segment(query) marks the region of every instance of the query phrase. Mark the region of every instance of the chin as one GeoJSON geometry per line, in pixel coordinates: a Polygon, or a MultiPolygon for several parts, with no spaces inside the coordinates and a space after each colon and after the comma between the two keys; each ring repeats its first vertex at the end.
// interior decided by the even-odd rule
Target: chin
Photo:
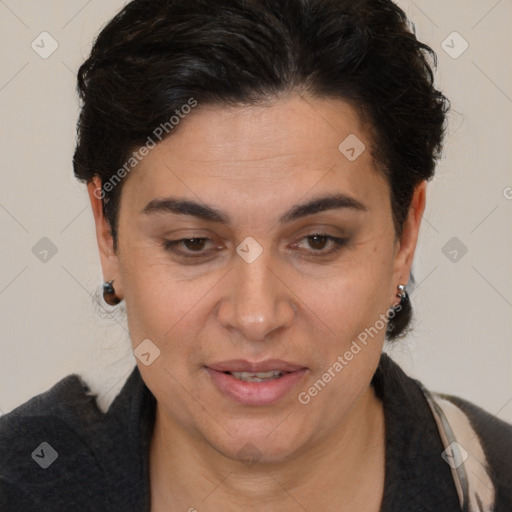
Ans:
{"type": "MultiPolygon", "coordinates": [[[[267,419],[258,421],[250,420],[245,420],[236,424],[236,430],[232,423],[228,423],[226,430],[219,433],[222,437],[210,441],[214,448],[228,458],[253,466],[257,464],[278,464],[297,454],[308,441],[308,437],[305,433],[302,422],[291,421],[285,425],[281,418],[281,423],[267,419]]],[[[291,416],[286,419],[290,420],[291,416]]]]}

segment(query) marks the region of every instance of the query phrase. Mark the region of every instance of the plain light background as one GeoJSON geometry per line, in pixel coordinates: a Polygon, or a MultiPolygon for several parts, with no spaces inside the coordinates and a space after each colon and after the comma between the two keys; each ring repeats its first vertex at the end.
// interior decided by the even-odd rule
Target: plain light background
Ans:
{"type": "MultiPolygon", "coordinates": [[[[102,280],[93,222],[85,187],[74,179],[71,165],[79,105],[75,91],[76,71],[90,51],[92,40],[102,27],[125,3],[118,0],[0,0],[0,123],[1,159],[0,220],[2,239],[0,251],[0,415],[45,390],[70,373],[80,373],[98,395],[100,406],[106,408],[121,388],[135,363],[122,313],[95,306],[102,280]],[[44,262],[37,257],[40,240],[46,236],[55,247],[44,262]],[[51,51],[51,36],[59,47],[45,59],[39,54],[51,51]]],[[[415,311],[414,332],[406,339],[388,350],[411,376],[418,378],[432,390],[458,395],[477,404],[501,418],[512,423],[512,166],[512,58],[510,29],[512,8],[511,0],[406,0],[398,2],[415,24],[419,39],[431,45],[440,57],[436,81],[453,103],[444,157],[431,184],[414,267],[417,285],[412,294],[415,311]]]]}

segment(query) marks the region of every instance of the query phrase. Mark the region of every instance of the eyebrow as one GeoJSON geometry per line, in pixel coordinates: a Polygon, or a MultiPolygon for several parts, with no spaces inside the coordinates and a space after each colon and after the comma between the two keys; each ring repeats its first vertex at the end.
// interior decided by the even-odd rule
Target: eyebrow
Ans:
{"type": "MultiPolygon", "coordinates": [[[[195,201],[170,197],[152,200],[142,209],[141,214],[170,213],[180,215],[190,215],[201,219],[207,221],[230,225],[230,220],[228,215],[215,208],[195,201]]],[[[296,205],[279,218],[279,224],[288,223],[303,217],[329,210],[338,209],[349,209],[359,211],[367,211],[368,209],[363,203],[356,199],[345,194],[338,193],[316,198],[304,203],[296,205]]]]}

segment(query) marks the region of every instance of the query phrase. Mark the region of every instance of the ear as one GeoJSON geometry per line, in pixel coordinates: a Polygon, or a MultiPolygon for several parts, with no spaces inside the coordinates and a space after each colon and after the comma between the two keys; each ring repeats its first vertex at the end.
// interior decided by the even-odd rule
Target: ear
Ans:
{"type": "Polygon", "coordinates": [[[104,215],[103,210],[102,198],[104,193],[101,187],[101,179],[96,175],[92,181],[88,183],[87,187],[95,222],[96,234],[98,246],[104,281],[115,281],[113,284],[117,297],[123,299],[122,285],[119,268],[119,259],[113,247],[113,240],[110,225],[104,215]]]}
{"type": "Polygon", "coordinates": [[[393,296],[391,300],[392,304],[397,302],[396,296],[397,286],[400,284],[406,284],[409,280],[413,260],[418,238],[421,223],[426,203],[426,192],[427,182],[423,181],[415,187],[413,195],[406,220],[404,221],[401,238],[397,243],[394,268],[394,281],[393,296]]]}

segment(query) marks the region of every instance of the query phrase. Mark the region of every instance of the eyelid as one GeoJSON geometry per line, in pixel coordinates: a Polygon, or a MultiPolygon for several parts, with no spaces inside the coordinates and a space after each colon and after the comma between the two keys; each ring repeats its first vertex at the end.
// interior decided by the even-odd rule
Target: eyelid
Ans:
{"type": "Polygon", "coordinates": [[[211,242],[212,240],[207,237],[193,236],[195,237],[187,237],[173,240],[165,239],[162,241],[161,246],[166,250],[185,257],[190,257],[188,256],[196,257],[207,254],[212,251],[194,251],[182,252],[172,249],[177,246],[178,246],[184,242],[192,240],[202,240],[211,242]],[[198,256],[194,256],[195,253],[198,256]]]}

